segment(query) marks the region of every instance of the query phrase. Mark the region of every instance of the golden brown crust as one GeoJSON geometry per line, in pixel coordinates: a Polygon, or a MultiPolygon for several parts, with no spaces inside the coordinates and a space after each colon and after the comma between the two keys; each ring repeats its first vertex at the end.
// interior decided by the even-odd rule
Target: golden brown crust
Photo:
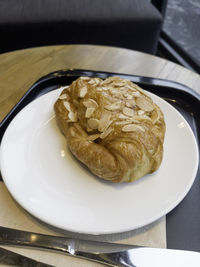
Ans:
{"type": "Polygon", "coordinates": [[[165,125],[163,113],[157,105],[145,94],[141,88],[129,81],[116,77],[111,77],[104,80],[97,78],[80,77],[72,83],[69,87],[64,89],[54,106],[57,123],[60,129],[65,136],[69,147],[72,153],[96,175],[104,179],[114,182],[131,182],[149,173],[156,171],[159,167],[161,163],[163,154],[163,146],[165,131],[165,125]]]}

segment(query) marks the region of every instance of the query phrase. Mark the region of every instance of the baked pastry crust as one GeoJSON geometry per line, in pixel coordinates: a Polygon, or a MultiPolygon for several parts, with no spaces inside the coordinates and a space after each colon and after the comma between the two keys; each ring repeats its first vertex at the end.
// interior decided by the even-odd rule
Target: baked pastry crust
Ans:
{"type": "Polygon", "coordinates": [[[165,131],[165,123],[163,114],[159,107],[144,92],[140,87],[130,81],[116,77],[110,77],[104,80],[97,78],[81,77],[76,80],[68,87],[64,89],[54,105],[56,120],[59,128],[66,138],[68,146],[75,157],[88,167],[92,173],[103,179],[115,182],[131,182],[136,180],[148,173],[152,173],[158,169],[161,163],[163,155],[163,146],[165,131]]]}

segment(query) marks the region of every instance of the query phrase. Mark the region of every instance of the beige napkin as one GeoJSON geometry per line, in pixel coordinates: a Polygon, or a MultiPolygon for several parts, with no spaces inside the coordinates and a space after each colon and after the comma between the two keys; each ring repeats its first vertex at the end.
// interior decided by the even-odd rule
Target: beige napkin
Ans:
{"type": "MultiPolygon", "coordinates": [[[[11,196],[7,190],[3,182],[0,182],[0,225],[3,226],[26,230],[41,233],[55,235],[61,234],[58,230],[45,224],[33,217],[28,213],[20,206],[15,201],[11,196]]],[[[102,241],[108,241],[122,243],[164,248],[166,247],[166,225],[165,216],[159,220],[145,227],[132,231],[124,233],[118,234],[98,236],[93,236],[76,234],[68,232],[62,233],[62,235],[65,234],[76,237],[80,238],[84,236],[84,238],[102,241]]],[[[46,263],[61,267],[63,266],[73,267],[78,266],[82,267],[86,266],[90,267],[101,266],[100,264],[58,253],[57,252],[41,251],[28,248],[19,248],[8,246],[1,246],[7,248],[13,251],[46,263]]],[[[1,266],[9,266],[7,265],[0,265],[1,266]]]]}

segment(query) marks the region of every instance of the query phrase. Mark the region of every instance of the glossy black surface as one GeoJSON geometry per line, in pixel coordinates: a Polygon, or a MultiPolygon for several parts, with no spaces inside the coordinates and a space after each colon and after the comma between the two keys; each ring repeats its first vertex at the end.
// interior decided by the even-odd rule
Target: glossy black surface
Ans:
{"type": "MultiPolygon", "coordinates": [[[[110,76],[119,76],[130,80],[136,83],[146,90],[156,94],[166,100],[172,105],[183,115],[190,125],[196,137],[198,144],[200,144],[200,96],[194,91],[188,87],[175,82],[154,78],[122,74],[99,72],[87,70],[61,70],[47,75],[38,80],[27,92],[13,109],[9,113],[1,123],[0,126],[0,142],[8,125],[14,117],[22,108],[35,99],[40,96],[59,87],[59,86],[68,84],[80,76],[91,76],[103,78],[110,76]]],[[[200,252],[200,172],[199,169],[194,183],[190,191],[181,203],[172,211],[167,216],[167,244],[168,248],[173,248],[198,251],[200,252]]]]}

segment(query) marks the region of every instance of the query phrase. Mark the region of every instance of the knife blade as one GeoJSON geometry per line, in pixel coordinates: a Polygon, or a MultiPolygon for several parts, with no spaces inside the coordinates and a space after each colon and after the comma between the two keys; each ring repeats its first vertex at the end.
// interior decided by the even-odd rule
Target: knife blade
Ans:
{"type": "Polygon", "coordinates": [[[1,247],[0,248],[0,263],[2,264],[11,265],[27,267],[53,267],[52,265],[46,264],[35,260],[17,253],[10,251],[1,247]]]}
{"type": "Polygon", "coordinates": [[[141,247],[130,245],[111,243],[108,242],[92,241],[80,239],[76,239],[59,236],[53,236],[29,232],[8,228],[0,227],[0,244],[5,244],[25,246],[29,246],[37,248],[44,248],[59,251],[69,255],[87,259],[101,263],[110,266],[154,267],[167,267],[171,266],[182,267],[186,267],[190,266],[195,267],[200,267],[200,253],[196,252],[176,250],[141,247]]]}

